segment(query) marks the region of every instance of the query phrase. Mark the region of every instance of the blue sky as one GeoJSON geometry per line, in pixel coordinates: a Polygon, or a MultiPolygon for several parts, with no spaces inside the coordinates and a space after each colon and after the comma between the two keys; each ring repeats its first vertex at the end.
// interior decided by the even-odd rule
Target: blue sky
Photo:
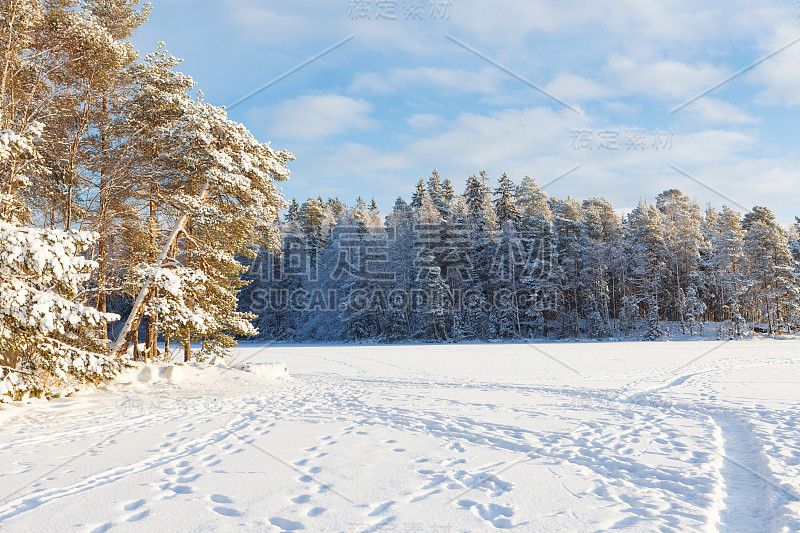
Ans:
{"type": "Polygon", "coordinates": [[[611,3],[586,0],[536,1],[409,0],[356,2],[345,0],[283,2],[259,0],[224,0],[212,3],[189,0],[155,0],[150,18],[133,39],[143,55],[163,40],[173,54],[186,60],[180,69],[193,76],[209,102],[225,106],[353,35],[352,39],[230,110],[230,117],[245,124],[259,139],[295,153],[291,180],[282,185],[286,198],[334,195],[351,204],[356,196],[375,197],[384,212],[400,194],[408,199],[416,181],[436,168],[461,190],[468,175],[485,169],[494,180],[505,170],[517,183],[527,174],[543,185],[571,171],[545,188],[551,196],[582,198],[605,196],[623,210],[668,188],[680,188],[702,204],[770,207],[785,224],[800,216],[800,120],[800,8],[796,2],[716,2],[619,0],[611,3]],[[695,101],[695,97],[771,54],[775,54],[695,101]]]}

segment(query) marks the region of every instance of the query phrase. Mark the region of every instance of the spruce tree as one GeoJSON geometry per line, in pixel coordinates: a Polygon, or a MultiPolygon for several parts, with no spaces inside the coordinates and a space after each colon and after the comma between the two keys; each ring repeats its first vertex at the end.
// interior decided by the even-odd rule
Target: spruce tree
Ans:
{"type": "Polygon", "coordinates": [[[503,173],[498,182],[498,186],[495,190],[495,198],[494,202],[497,219],[497,225],[502,229],[508,221],[515,225],[518,221],[519,215],[517,208],[515,194],[516,196],[516,188],[514,184],[507,174],[503,173]]]}
{"type": "Polygon", "coordinates": [[[427,192],[424,180],[420,178],[412,195],[411,206],[414,210],[418,209],[422,206],[424,198],[427,196],[427,192]]]}
{"type": "Polygon", "coordinates": [[[441,268],[436,264],[435,255],[423,247],[417,258],[417,283],[419,300],[416,302],[420,316],[420,328],[417,334],[426,340],[443,341],[448,340],[448,324],[452,323],[452,298],[450,290],[441,275],[441,268]]]}

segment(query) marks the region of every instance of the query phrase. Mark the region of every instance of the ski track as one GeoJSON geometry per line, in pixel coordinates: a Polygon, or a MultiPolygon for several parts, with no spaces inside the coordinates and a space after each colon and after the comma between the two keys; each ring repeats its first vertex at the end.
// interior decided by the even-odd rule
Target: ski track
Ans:
{"type": "MultiPolygon", "coordinates": [[[[402,380],[367,377],[364,369],[336,359],[313,356],[354,369],[356,377],[310,374],[301,376],[276,393],[230,400],[221,415],[232,415],[225,425],[189,440],[179,432],[196,429],[191,422],[167,434],[158,449],[137,461],[107,469],[65,485],[34,489],[0,504],[0,522],[45,509],[49,503],[86,492],[149,471],[158,471],[162,481],[153,484],[154,496],[122,502],[117,519],[92,526],[91,531],[107,531],[119,523],[133,523],[147,519],[157,501],[200,493],[194,483],[228,455],[239,453],[269,433],[278,421],[346,424],[339,433],[321,435],[290,462],[296,473],[296,490],[286,498],[294,513],[269,515],[262,526],[282,531],[314,530],[315,519],[330,515],[336,502],[335,479],[327,475],[328,462],[342,449],[342,439],[369,438],[376,428],[437,438],[451,454],[451,458],[409,457],[419,483],[405,493],[378,501],[354,502],[363,519],[357,529],[372,532],[398,524],[399,510],[436,498],[445,498],[453,508],[468,513],[485,529],[526,529],[514,500],[515,483],[503,478],[503,469],[523,460],[575,468],[593,482],[591,490],[575,493],[562,484],[563,489],[575,498],[590,497],[605,502],[624,517],[603,525],[608,529],[678,530],[687,528],[722,532],[791,530],[800,523],[789,505],[795,501],[793,485],[773,473],[771,466],[786,460],[796,473],[800,464],[800,446],[793,445],[795,413],[774,411],[757,425],[760,410],[720,406],[711,392],[701,395],[706,402],[681,402],[671,395],[687,384],[702,385],[720,373],[757,363],[732,361],[674,375],[669,369],[614,390],[572,386],[553,386],[465,381],[420,377],[402,380]],[[533,429],[536,424],[518,425],[489,421],[497,405],[432,396],[430,390],[513,392],[523,398],[535,395],[553,400],[549,406],[513,406],[507,410],[526,421],[545,415],[568,428],[560,432],[533,429]],[[467,466],[467,446],[508,452],[516,459],[477,468],[467,466]],[[674,463],[654,467],[647,463],[648,455],[670,458],[674,463]],[[600,418],[582,421],[579,410],[589,406],[600,418]],[[768,449],[763,443],[776,436],[781,444],[768,449]],[[400,407],[413,401],[425,402],[425,407],[400,407]],[[695,436],[686,433],[686,424],[695,429],[695,436]],[[453,414],[470,408],[470,416],[453,414]],[[447,414],[439,405],[454,409],[447,414]]],[[[34,435],[25,435],[26,422],[0,446],[4,455],[160,425],[186,422],[187,412],[147,414],[123,420],[99,411],[92,422],[34,435]]],[[[204,495],[207,511],[223,518],[240,519],[248,513],[231,496],[218,492],[204,495]]],[[[388,453],[405,454],[409,451],[394,439],[381,441],[388,453]]],[[[215,419],[198,408],[198,425],[215,419]]],[[[404,369],[397,365],[361,357],[353,359],[404,369]]]]}

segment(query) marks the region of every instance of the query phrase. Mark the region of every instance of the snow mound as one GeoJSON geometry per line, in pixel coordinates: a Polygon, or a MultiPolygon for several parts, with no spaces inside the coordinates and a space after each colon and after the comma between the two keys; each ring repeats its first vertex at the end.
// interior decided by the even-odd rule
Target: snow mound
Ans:
{"type": "Polygon", "coordinates": [[[175,384],[182,383],[187,386],[196,383],[221,382],[228,382],[231,376],[228,372],[237,373],[243,371],[250,373],[255,376],[267,378],[290,378],[287,367],[284,363],[249,363],[239,366],[230,367],[220,361],[213,365],[193,363],[188,364],[135,362],[132,367],[124,371],[112,382],[106,385],[133,385],[138,386],[142,385],[175,384]]]}
{"type": "MultiPolygon", "coordinates": [[[[149,363],[137,362],[130,368],[122,372],[117,378],[115,382],[119,384],[129,384],[133,383],[150,384],[167,381],[181,381],[193,372],[187,367],[168,363],[149,363]]],[[[202,371],[199,369],[193,369],[196,373],[202,371]]]]}
{"type": "Polygon", "coordinates": [[[262,377],[290,377],[287,366],[281,362],[274,362],[270,363],[248,363],[241,366],[240,369],[262,377]]]}

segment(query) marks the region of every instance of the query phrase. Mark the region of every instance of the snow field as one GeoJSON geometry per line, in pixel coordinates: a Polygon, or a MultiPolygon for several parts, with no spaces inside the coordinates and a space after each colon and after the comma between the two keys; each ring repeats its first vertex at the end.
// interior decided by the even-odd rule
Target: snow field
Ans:
{"type": "Polygon", "coordinates": [[[142,365],[95,392],[24,406],[4,406],[0,412],[0,527],[5,531],[497,531],[800,531],[800,442],[797,426],[800,372],[800,340],[755,340],[735,342],[581,343],[458,345],[345,346],[242,345],[233,366],[249,365],[250,373],[222,366],[142,365]]]}

